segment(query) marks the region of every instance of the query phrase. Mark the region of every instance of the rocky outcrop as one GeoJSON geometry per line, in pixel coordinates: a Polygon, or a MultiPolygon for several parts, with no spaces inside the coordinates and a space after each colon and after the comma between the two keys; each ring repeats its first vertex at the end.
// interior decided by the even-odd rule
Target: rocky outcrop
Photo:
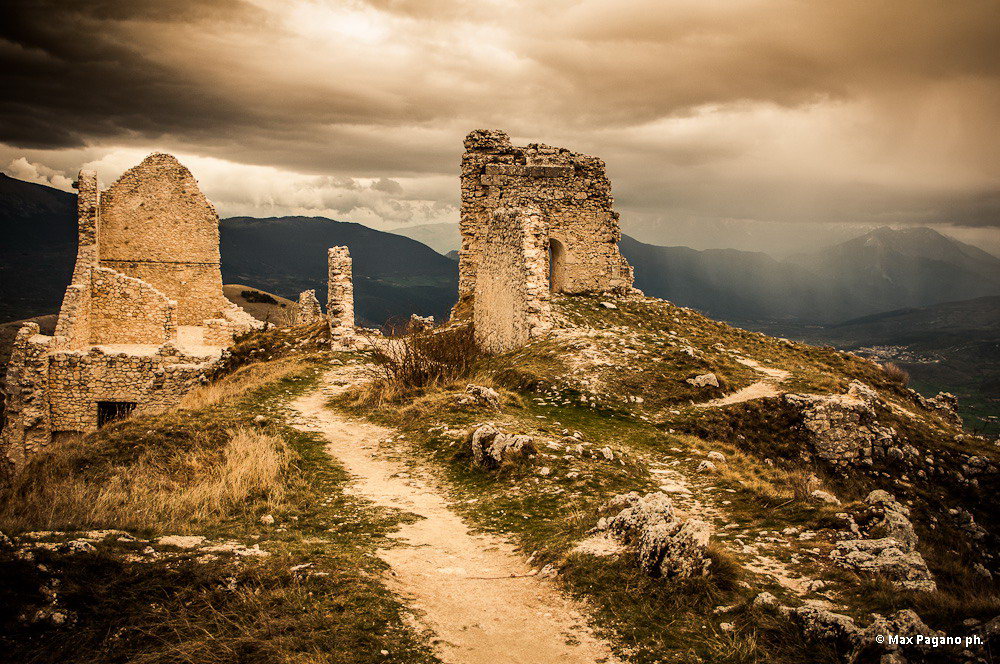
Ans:
{"type": "Polygon", "coordinates": [[[651,576],[670,578],[686,578],[708,574],[711,561],[707,554],[707,547],[711,533],[710,525],[700,520],[681,520],[675,514],[669,497],[663,493],[650,493],[645,496],[632,492],[616,496],[602,507],[601,512],[605,515],[599,519],[595,532],[605,531],[623,544],[634,546],[640,567],[651,576]]]}
{"type": "MultiPolygon", "coordinates": [[[[860,628],[852,618],[809,603],[803,606],[793,609],[786,608],[782,609],[801,630],[806,638],[833,648],[844,662],[880,662],[884,664],[902,664],[925,661],[928,640],[942,634],[930,629],[913,610],[901,610],[887,617],[874,613],[874,620],[865,628],[860,628]],[[891,642],[889,636],[900,636],[899,643],[891,642]]],[[[935,651],[942,657],[941,661],[953,661],[945,658],[945,653],[943,649],[935,651]]]]}
{"type": "Polygon", "coordinates": [[[686,382],[696,387],[719,387],[720,385],[718,378],[715,373],[706,373],[686,379],[686,382]]]}
{"type": "Polygon", "coordinates": [[[841,467],[863,464],[870,465],[877,448],[881,452],[893,446],[895,432],[890,428],[879,425],[875,411],[878,396],[873,389],[858,381],[852,381],[847,393],[842,395],[817,395],[791,394],[785,395],[785,401],[801,409],[803,421],[810,449],[803,451],[803,456],[809,459],[814,455],[829,464],[841,467]]]}
{"type": "Polygon", "coordinates": [[[477,428],[470,434],[469,441],[473,455],[474,463],[483,468],[493,470],[502,466],[516,464],[536,455],[537,451],[532,438],[526,435],[504,433],[491,424],[486,424],[477,428]]]}
{"type": "Polygon", "coordinates": [[[839,565],[857,572],[881,575],[896,582],[906,589],[929,592],[936,590],[936,583],[921,554],[917,550],[918,538],[909,519],[909,510],[884,491],[876,489],[864,500],[865,505],[851,528],[862,537],[838,542],[831,554],[832,559],[839,565]]]}
{"type": "Polygon", "coordinates": [[[501,410],[500,394],[494,389],[489,387],[469,384],[466,389],[465,393],[458,398],[459,405],[468,406],[473,406],[493,410],[501,410]]]}

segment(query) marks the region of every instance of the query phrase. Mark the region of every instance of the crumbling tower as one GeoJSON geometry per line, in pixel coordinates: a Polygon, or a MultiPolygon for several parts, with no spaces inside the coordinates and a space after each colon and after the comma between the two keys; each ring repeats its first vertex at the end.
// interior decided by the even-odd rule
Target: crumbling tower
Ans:
{"type": "Polygon", "coordinates": [[[514,146],[505,132],[497,130],[475,130],[466,137],[461,169],[461,249],[459,253],[459,301],[453,314],[458,318],[473,316],[477,325],[477,337],[494,336],[486,345],[497,350],[514,346],[548,328],[548,292],[575,294],[630,291],[633,281],[632,268],[617,249],[622,234],[602,159],[543,144],[514,146]]]}

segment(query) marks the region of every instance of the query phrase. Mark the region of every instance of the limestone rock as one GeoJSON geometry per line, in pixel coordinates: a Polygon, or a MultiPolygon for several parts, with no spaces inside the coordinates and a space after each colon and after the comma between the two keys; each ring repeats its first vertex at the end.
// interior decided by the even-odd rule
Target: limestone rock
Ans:
{"type": "Polygon", "coordinates": [[[862,538],[839,541],[831,556],[838,565],[855,571],[882,575],[895,581],[907,589],[922,591],[932,591],[936,589],[936,584],[921,554],[917,551],[918,537],[908,517],[910,511],[886,491],[878,490],[869,493],[864,502],[864,507],[855,520],[857,533],[862,538]]]}
{"type": "Polygon", "coordinates": [[[635,492],[614,496],[601,509],[602,515],[595,530],[608,532],[623,544],[635,546],[637,558],[641,568],[652,576],[670,578],[686,578],[706,575],[712,562],[706,552],[712,530],[708,523],[698,520],[683,521],[676,517],[670,498],[664,493],[651,493],[641,496],[635,492]]]}
{"type": "Polygon", "coordinates": [[[718,464],[725,464],[727,460],[725,455],[720,452],[716,451],[710,451],[707,455],[707,459],[712,462],[718,464]]]}
{"type": "Polygon", "coordinates": [[[890,428],[879,425],[874,406],[879,402],[877,394],[868,386],[858,381],[853,381],[845,395],[817,395],[789,394],[785,395],[786,402],[799,408],[802,412],[803,426],[807,432],[812,453],[832,465],[841,467],[871,464],[874,451],[887,449],[893,445],[895,432],[890,428]]]}
{"type": "Polygon", "coordinates": [[[835,562],[841,566],[857,571],[884,576],[898,583],[906,589],[929,592],[936,590],[936,584],[922,556],[916,551],[908,550],[892,537],[873,540],[845,540],[838,543],[831,556],[835,562]]]}
{"type": "Polygon", "coordinates": [[[537,450],[531,437],[526,435],[503,433],[491,424],[486,424],[474,430],[470,436],[470,443],[475,464],[487,469],[496,469],[504,465],[510,464],[525,460],[537,454],[537,450]]]}
{"type": "Polygon", "coordinates": [[[858,648],[862,642],[862,632],[853,619],[807,603],[805,606],[799,607],[790,611],[790,616],[800,627],[804,635],[809,639],[834,645],[839,652],[848,653],[858,648]]]}
{"type": "Polygon", "coordinates": [[[686,379],[686,382],[696,387],[719,387],[720,385],[717,376],[713,373],[707,373],[686,379]]]}
{"type": "Polygon", "coordinates": [[[495,389],[488,387],[470,384],[466,388],[465,394],[460,397],[458,401],[460,405],[471,405],[499,411],[501,408],[500,395],[495,389]]]}
{"type": "Polygon", "coordinates": [[[840,505],[841,501],[835,496],[829,492],[817,489],[810,492],[810,499],[815,502],[836,505],[840,505]]]}
{"type": "Polygon", "coordinates": [[[697,472],[702,473],[716,472],[717,466],[712,461],[706,460],[701,461],[696,470],[697,472]]]}

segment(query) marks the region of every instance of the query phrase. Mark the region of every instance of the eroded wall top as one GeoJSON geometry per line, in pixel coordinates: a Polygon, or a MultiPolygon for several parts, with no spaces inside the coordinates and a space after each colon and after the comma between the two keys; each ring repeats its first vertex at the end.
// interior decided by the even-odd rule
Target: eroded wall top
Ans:
{"type": "Polygon", "coordinates": [[[99,255],[102,261],[145,261],[219,264],[219,247],[219,217],[214,207],[205,197],[191,173],[172,156],[164,153],[154,153],[126,172],[100,196],[100,213],[99,255]]]}

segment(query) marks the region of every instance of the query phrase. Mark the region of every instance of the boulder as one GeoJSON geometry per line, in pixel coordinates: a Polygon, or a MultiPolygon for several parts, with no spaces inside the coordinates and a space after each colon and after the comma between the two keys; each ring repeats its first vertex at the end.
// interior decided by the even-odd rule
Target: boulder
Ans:
{"type": "Polygon", "coordinates": [[[717,376],[713,373],[707,373],[686,379],[686,382],[696,387],[719,387],[720,385],[717,376]]]}
{"type": "Polygon", "coordinates": [[[503,433],[491,424],[487,424],[474,429],[469,438],[475,464],[487,469],[493,469],[523,461],[537,454],[537,450],[531,437],[526,435],[503,433]]]}
{"type": "Polygon", "coordinates": [[[499,393],[494,389],[489,387],[470,384],[466,387],[465,393],[459,397],[458,401],[460,405],[470,405],[498,411],[501,409],[501,401],[499,393]]]}
{"type": "Polygon", "coordinates": [[[909,518],[909,510],[885,490],[874,490],[865,498],[864,506],[853,522],[855,526],[851,531],[860,538],[839,541],[830,556],[838,565],[854,571],[882,575],[911,590],[924,591],[936,591],[936,583],[923,558],[917,549],[918,537],[909,518]]]}
{"type": "Polygon", "coordinates": [[[832,612],[823,608],[808,604],[791,610],[790,616],[794,622],[798,624],[803,633],[808,639],[828,644],[836,648],[838,652],[846,654],[854,651],[862,645],[862,631],[850,617],[832,612]]]}
{"type": "Polygon", "coordinates": [[[718,464],[725,464],[727,460],[725,455],[723,453],[716,451],[710,451],[707,455],[707,459],[712,462],[718,464]]]}
{"type": "Polygon", "coordinates": [[[686,578],[706,575],[712,562],[706,552],[711,533],[710,525],[700,520],[681,520],[675,515],[670,498],[663,492],[651,493],[641,496],[635,492],[615,496],[600,509],[603,515],[597,523],[596,531],[606,531],[623,544],[634,546],[640,567],[651,576],[670,578],[686,578]]]}
{"type": "Polygon", "coordinates": [[[823,490],[815,489],[809,495],[811,500],[818,503],[834,505],[840,505],[841,501],[831,493],[823,490]]]}
{"type": "Polygon", "coordinates": [[[831,553],[831,558],[840,566],[859,572],[881,575],[910,590],[929,592],[936,590],[936,583],[919,551],[906,549],[898,540],[889,537],[873,540],[844,540],[837,543],[836,547],[831,553]]]}

